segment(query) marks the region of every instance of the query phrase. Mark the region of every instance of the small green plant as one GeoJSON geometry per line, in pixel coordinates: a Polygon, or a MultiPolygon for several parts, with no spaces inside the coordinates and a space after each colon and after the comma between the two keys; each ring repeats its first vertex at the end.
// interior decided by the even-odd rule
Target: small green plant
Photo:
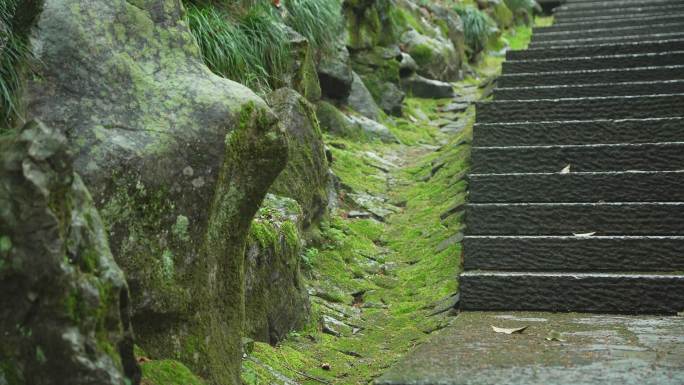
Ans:
{"type": "Polygon", "coordinates": [[[319,250],[315,248],[307,248],[301,255],[301,259],[305,268],[308,270],[312,269],[315,260],[318,256],[319,254],[319,250]]]}
{"type": "Polygon", "coordinates": [[[258,92],[266,92],[279,86],[284,72],[289,61],[289,50],[284,26],[276,19],[270,7],[263,5],[256,5],[239,17],[235,19],[224,10],[211,5],[196,6],[189,4],[187,12],[188,24],[200,47],[205,62],[212,71],[219,75],[244,84],[258,92]]]}
{"type": "Polygon", "coordinates": [[[329,52],[333,50],[344,27],[340,0],[286,0],[285,3],[289,15],[286,19],[286,24],[308,39],[312,47],[316,50],[324,52],[329,52]]]}
{"type": "Polygon", "coordinates": [[[471,57],[482,51],[485,47],[492,33],[493,22],[489,16],[480,10],[472,6],[466,6],[464,7],[456,7],[454,8],[461,18],[463,23],[466,46],[470,49],[471,57]]]}

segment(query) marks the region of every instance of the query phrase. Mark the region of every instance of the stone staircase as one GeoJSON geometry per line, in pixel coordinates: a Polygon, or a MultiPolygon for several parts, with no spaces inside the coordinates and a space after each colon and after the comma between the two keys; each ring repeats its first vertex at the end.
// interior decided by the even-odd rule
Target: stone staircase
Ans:
{"type": "Polygon", "coordinates": [[[479,104],[473,142],[469,203],[466,209],[466,235],[464,239],[464,271],[460,278],[462,310],[521,310],[672,314],[684,310],[684,0],[569,0],[557,9],[554,26],[536,29],[529,50],[509,52],[492,101],[479,104]]]}

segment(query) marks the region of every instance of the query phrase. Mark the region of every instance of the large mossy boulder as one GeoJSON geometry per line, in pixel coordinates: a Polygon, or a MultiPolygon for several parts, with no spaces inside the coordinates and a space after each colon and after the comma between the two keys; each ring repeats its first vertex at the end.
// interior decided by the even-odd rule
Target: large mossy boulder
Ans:
{"type": "Polygon", "coordinates": [[[309,317],[310,309],[307,290],[300,271],[300,256],[302,245],[301,235],[303,222],[303,214],[296,200],[268,194],[251,225],[245,256],[246,334],[255,340],[275,344],[281,341],[291,331],[304,327],[309,317]]]}
{"type": "Polygon", "coordinates": [[[362,50],[370,49],[376,46],[380,46],[390,44],[394,41],[396,34],[394,24],[391,19],[392,1],[388,0],[343,0],[343,11],[347,25],[348,36],[347,45],[353,53],[362,50]]]}
{"type": "Polygon", "coordinates": [[[316,223],[325,213],[328,206],[328,196],[327,191],[330,181],[329,165],[325,153],[325,146],[314,106],[294,90],[287,88],[283,88],[273,92],[265,98],[275,113],[279,116],[288,138],[289,155],[287,165],[275,181],[270,191],[276,194],[291,198],[297,201],[303,210],[303,222],[304,228],[308,228],[312,223],[316,223]]]}
{"type": "Polygon", "coordinates": [[[23,128],[18,137],[0,139],[0,288],[3,298],[0,314],[0,384],[15,385],[113,385],[138,384],[140,372],[134,357],[128,290],[123,273],[112,257],[103,225],[89,193],[80,178],[72,169],[72,160],[67,151],[67,141],[62,132],[32,121],[23,128]]]}
{"type": "Polygon", "coordinates": [[[344,45],[339,44],[332,52],[322,57],[319,61],[317,69],[322,94],[328,98],[340,101],[345,101],[350,94],[353,80],[353,75],[351,62],[348,50],[344,45]]]}
{"type": "Polygon", "coordinates": [[[401,116],[404,96],[405,96],[398,86],[400,82],[401,71],[401,67],[404,56],[397,45],[392,45],[387,47],[378,46],[367,50],[356,52],[353,57],[353,67],[376,102],[379,107],[386,113],[392,115],[401,116]]]}
{"type": "Polygon", "coordinates": [[[353,76],[353,80],[350,94],[347,100],[347,105],[365,117],[376,121],[380,119],[381,115],[381,111],[374,99],[373,96],[365,85],[363,81],[358,74],[354,73],[353,76]]]}
{"type": "Polygon", "coordinates": [[[244,318],[244,249],[250,223],[270,185],[286,164],[287,150],[284,132],[265,102],[244,86],[212,74],[203,62],[197,45],[183,20],[183,7],[178,0],[47,0],[37,26],[33,32],[36,75],[27,86],[28,116],[42,119],[49,126],[65,131],[76,155],[75,168],[89,188],[107,226],[113,256],[125,272],[131,292],[132,318],[139,345],[153,358],[176,358],[213,384],[239,384],[241,336],[244,318]]]}
{"type": "Polygon", "coordinates": [[[290,58],[288,70],[285,75],[286,76],[285,83],[298,92],[311,102],[314,103],[321,99],[322,93],[316,66],[314,55],[314,51],[311,47],[307,39],[289,27],[285,27],[289,37],[288,42],[290,53],[290,58]]]}
{"type": "Polygon", "coordinates": [[[458,80],[460,76],[461,59],[455,49],[453,44],[442,37],[432,37],[422,34],[417,31],[412,29],[402,33],[401,40],[404,48],[416,62],[418,66],[417,73],[428,78],[443,81],[451,81],[458,80]]]}

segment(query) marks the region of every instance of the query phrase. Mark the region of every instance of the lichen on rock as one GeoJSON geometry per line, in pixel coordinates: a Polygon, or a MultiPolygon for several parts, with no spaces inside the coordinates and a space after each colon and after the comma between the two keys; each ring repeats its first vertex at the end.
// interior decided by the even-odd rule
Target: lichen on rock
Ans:
{"type": "Polygon", "coordinates": [[[57,130],[34,121],[26,124],[17,137],[7,137],[0,140],[0,288],[5,295],[0,312],[0,331],[3,341],[0,345],[0,383],[12,385],[74,384],[79,385],[114,385],[137,384],[141,377],[134,356],[128,290],[123,273],[112,257],[102,223],[88,191],[78,175],[73,172],[71,155],[67,152],[66,138],[57,130]]]}

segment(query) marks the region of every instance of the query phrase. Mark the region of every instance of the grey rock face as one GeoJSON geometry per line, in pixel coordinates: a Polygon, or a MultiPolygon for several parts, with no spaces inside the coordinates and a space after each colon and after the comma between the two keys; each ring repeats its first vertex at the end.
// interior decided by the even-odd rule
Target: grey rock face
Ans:
{"type": "Polygon", "coordinates": [[[30,122],[22,130],[18,137],[0,139],[0,289],[3,294],[3,304],[0,308],[0,331],[3,341],[0,345],[0,383],[42,385],[64,384],[89,385],[121,385],[140,382],[140,372],[134,357],[128,291],[123,273],[113,260],[102,223],[88,191],[72,168],[72,159],[67,152],[66,138],[57,131],[35,122],[30,122]]]}
{"type": "Polygon", "coordinates": [[[295,200],[268,194],[252,225],[245,254],[245,290],[246,324],[248,335],[259,341],[275,344],[282,340],[291,330],[303,327],[309,318],[310,308],[306,287],[300,272],[300,258],[301,246],[300,233],[303,222],[302,211],[295,200]]]}
{"type": "Polygon", "coordinates": [[[279,117],[288,137],[289,154],[287,166],[275,181],[270,191],[276,194],[288,197],[297,201],[302,208],[304,213],[302,220],[304,227],[308,227],[312,223],[317,222],[324,213],[328,204],[328,200],[326,188],[330,182],[328,173],[329,167],[325,152],[325,147],[321,131],[314,108],[305,98],[292,89],[282,88],[268,95],[266,99],[274,111],[279,117]]]}
{"type": "Polygon", "coordinates": [[[138,344],[152,357],[176,357],[213,384],[238,383],[240,366],[240,333],[244,316],[242,271],[245,240],[250,222],[269,186],[284,166],[287,150],[283,132],[266,104],[247,88],[212,74],[203,63],[197,45],[182,19],[182,6],[178,0],[148,0],[131,2],[122,0],[47,0],[33,36],[37,74],[27,87],[28,116],[42,119],[47,125],[65,131],[75,155],[75,169],[82,175],[105,221],[115,259],[127,274],[138,344]]]}
{"type": "Polygon", "coordinates": [[[364,117],[360,116],[349,115],[348,118],[352,125],[366,137],[370,139],[377,139],[383,142],[390,143],[398,143],[398,140],[385,125],[364,117]]]}
{"type": "Polygon", "coordinates": [[[347,104],[362,115],[373,120],[378,120],[380,116],[380,110],[373,97],[363,82],[363,80],[355,73],[353,73],[353,80],[350,94],[347,100],[347,104]]]}
{"type": "Polygon", "coordinates": [[[353,76],[351,63],[349,53],[347,49],[344,45],[340,45],[333,55],[323,57],[318,64],[317,70],[321,88],[323,95],[329,98],[337,100],[344,100],[350,95],[353,80],[353,76]]]}
{"type": "Polygon", "coordinates": [[[401,116],[403,108],[403,101],[406,95],[396,84],[387,82],[380,85],[380,96],[378,104],[380,108],[382,108],[385,113],[395,116],[401,116]]]}
{"type": "Polygon", "coordinates": [[[437,99],[444,98],[450,98],[454,96],[453,86],[449,83],[425,78],[419,75],[415,75],[410,77],[402,79],[401,83],[404,90],[416,97],[437,99]]]}
{"type": "Polygon", "coordinates": [[[425,36],[414,30],[410,30],[401,35],[401,41],[407,51],[418,64],[418,73],[429,78],[445,81],[450,81],[457,80],[460,75],[460,59],[458,54],[451,43],[442,39],[425,36]]]}

